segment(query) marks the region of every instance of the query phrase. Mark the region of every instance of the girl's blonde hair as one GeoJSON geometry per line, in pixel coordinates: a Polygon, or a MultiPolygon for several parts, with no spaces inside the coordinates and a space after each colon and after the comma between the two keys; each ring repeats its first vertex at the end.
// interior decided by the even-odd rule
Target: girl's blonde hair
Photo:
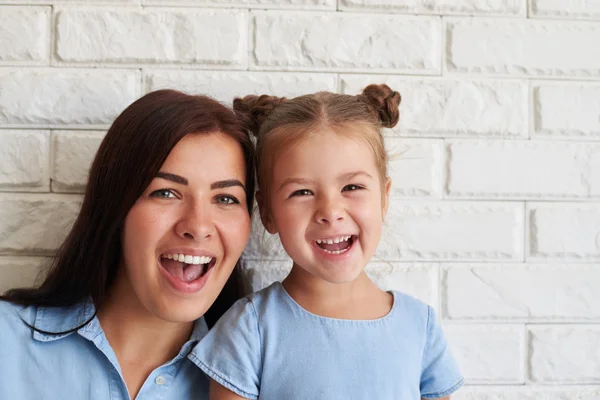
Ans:
{"type": "Polygon", "coordinates": [[[381,130],[382,126],[390,128],[398,124],[401,95],[384,84],[378,85],[373,84],[366,87],[360,95],[339,94],[328,92],[320,92],[290,99],[264,95],[259,96],[251,95],[235,99],[233,103],[234,111],[245,121],[246,129],[257,138],[256,160],[258,184],[264,199],[269,199],[268,192],[274,164],[282,149],[291,147],[325,129],[333,130],[337,134],[365,140],[371,147],[378,170],[383,191],[387,175],[387,155],[381,130]]]}

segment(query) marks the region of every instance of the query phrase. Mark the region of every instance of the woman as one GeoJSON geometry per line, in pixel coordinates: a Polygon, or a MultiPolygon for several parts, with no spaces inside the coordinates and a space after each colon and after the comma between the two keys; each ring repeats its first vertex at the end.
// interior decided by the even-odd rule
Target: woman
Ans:
{"type": "Polygon", "coordinates": [[[68,236],[60,248],[47,276],[39,288],[13,289],[0,298],[0,379],[0,399],[202,399],[208,396],[207,381],[201,371],[186,358],[191,349],[226,309],[241,295],[236,265],[249,236],[254,183],[253,178],[254,159],[252,143],[232,111],[212,99],[165,90],[148,94],[130,105],[113,123],[101,145],[92,165],[81,210],[68,236]]]}

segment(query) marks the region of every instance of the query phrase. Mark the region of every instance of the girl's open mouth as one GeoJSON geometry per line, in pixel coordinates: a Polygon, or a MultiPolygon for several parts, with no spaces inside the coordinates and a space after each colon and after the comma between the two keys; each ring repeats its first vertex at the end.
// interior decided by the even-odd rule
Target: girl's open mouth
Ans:
{"type": "Polygon", "coordinates": [[[346,252],[350,249],[357,238],[357,235],[346,235],[333,238],[319,239],[315,241],[316,245],[324,252],[328,254],[337,255],[342,254],[346,252]]]}
{"type": "Polygon", "coordinates": [[[182,254],[170,254],[166,253],[161,255],[160,262],[163,269],[172,277],[182,282],[190,283],[203,277],[216,264],[216,258],[207,256],[194,256],[182,254]]]}

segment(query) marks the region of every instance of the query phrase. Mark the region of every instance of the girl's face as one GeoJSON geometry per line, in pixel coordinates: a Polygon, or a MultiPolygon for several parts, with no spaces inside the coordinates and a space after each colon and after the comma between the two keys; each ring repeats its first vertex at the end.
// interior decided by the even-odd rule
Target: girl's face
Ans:
{"type": "Polygon", "coordinates": [[[263,222],[270,233],[278,233],[285,249],[296,265],[313,277],[332,283],[346,283],[355,280],[360,274],[373,255],[379,242],[389,194],[390,181],[385,182],[384,199],[378,172],[372,151],[366,141],[344,137],[329,130],[324,130],[301,142],[286,152],[279,155],[273,169],[272,181],[269,187],[270,194],[267,203],[259,198],[263,222]]]}
{"type": "Polygon", "coordinates": [[[156,176],[128,213],[124,225],[122,266],[133,295],[147,311],[161,319],[176,322],[189,322],[201,317],[213,303],[229,277],[248,240],[250,231],[250,218],[246,205],[245,178],[246,174],[243,153],[240,145],[232,138],[222,133],[217,132],[209,134],[188,134],[172,150],[156,176]]]}

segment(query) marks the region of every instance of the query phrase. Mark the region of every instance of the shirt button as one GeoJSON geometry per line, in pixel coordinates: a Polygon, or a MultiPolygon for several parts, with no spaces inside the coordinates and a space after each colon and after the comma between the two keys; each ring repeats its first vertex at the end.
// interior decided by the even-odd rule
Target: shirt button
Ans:
{"type": "Polygon", "coordinates": [[[162,385],[166,383],[166,381],[165,377],[161,376],[159,376],[155,378],[155,383],[158,385],[162,385]]]}

